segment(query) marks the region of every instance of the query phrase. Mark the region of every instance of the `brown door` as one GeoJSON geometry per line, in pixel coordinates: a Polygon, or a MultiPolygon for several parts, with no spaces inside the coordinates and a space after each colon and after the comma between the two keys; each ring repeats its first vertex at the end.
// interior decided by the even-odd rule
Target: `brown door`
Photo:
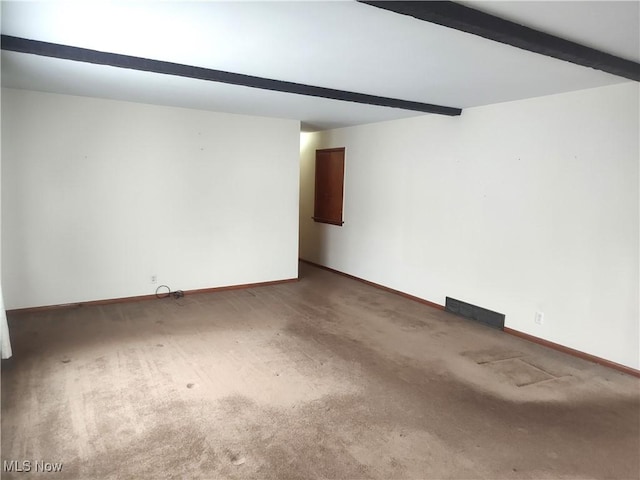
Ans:
{"type": "Polygon", "coordinates": [[[337,148],[333,149],[316,150],[315,191],[314,221],[318,222],[342,225],[343,203],[344,169],[345,148],[337,148]]]}

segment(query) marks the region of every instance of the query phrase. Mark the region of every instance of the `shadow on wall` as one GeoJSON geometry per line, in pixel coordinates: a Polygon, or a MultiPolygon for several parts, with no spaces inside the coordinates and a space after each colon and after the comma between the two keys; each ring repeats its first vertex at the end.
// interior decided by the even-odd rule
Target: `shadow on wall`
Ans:
{"type": "Polygon", "coordinates": [[[300,181],[299,204],[299,258],[321,264],[326,265],[327,257],[327,228],[337,228],[330,225],[314,222],[313,218],[314,210],[315,176],[315,153],[319,146],[320,132],[301,132],[300,139],[300,181]]]}
{"type": "Polygon", "coordinates": [[[310,224],[305,235],[305,249],[301,248],[300,258],[320,265],[329,266],[328,241],[327,228],[340,228],[331,225],[315,222],[311,219],[309,219],[310,224]]]}

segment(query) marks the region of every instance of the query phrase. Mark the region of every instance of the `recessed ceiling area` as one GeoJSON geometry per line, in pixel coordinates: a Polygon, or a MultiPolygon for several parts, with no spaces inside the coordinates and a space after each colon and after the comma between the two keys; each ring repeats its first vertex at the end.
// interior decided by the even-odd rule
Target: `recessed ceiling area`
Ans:
{"type": "MultiPolygon", "coordinates": [[[[353,1],[323,2],[167,2],[2,2],[2,34],[41,41],[262,77],[276,80],[451,107],[465,108],[627,82],[624,78],[541,55],[353,1]]],[[[296,119],[309,131],[404,118],[421,114],[414,111],[284,93],[34,55],[2,51],[2,85],[7,87],[262,116],[296,119]]],[[[559,36],[565,29],[574,41],[591,38],[592,47],[632,59],[638,57],[637,48],[628,46],[628,39],[638,32],[638,18],[630,20],[638,5],[632,2],[578,2],[498,2],[466,2],[470,6],[523,23],[529,16],[537,28],[547,24],[549,32],[559,36]],[[589,34],[596,13],[601,20],[592,39],[589,34]],[[574,14],[555,17],[552,12],[566,12],[569,8],[574,14]],[[607,31],[618,32],[608,37],[602,33],[607,31]]]]}

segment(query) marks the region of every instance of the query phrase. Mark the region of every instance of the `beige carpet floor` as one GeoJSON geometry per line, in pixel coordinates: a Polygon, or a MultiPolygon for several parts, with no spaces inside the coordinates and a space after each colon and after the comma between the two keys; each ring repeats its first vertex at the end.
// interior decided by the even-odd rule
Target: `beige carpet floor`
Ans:
{"type": "Polygon", "coordinates": [[[637,479],[640,475],[640,396],[638,379],[545,348],[332,273],[302,263],[299,282],[280,285],[168,299],[13,315],[9,318],[15,357],[2,363],[2,442],[3,478],[98,479],[287,479],[291,478],[374,479],[637,479]],[[37,462],[63,463],[59,473],[36,473],[37,462]],[[15,472],[28,461],[31,472],[15,472]]]}

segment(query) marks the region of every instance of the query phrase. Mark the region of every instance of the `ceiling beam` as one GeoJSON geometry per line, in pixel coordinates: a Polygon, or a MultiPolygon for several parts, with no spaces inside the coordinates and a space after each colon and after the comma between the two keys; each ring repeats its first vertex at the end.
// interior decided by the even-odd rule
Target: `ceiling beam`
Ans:
{"type": "Polygon", "coordinates": [[[640,82],[640,63],[618,57],[592,48],[509,21],[451,1],[379,1],[357,0],[362,3],[436,24],[473,34],[488,39],[583,66],[589,67],[640,82]]]}
{"type": "Polygon", "coordinates": [[[24,53],[75,61],[184,77],[274,91],[387,107],[452,116],[460,115],[462,110],[457,108],[346,91],[229,72],[126,55],[105,52],[5,35],[1,35],[1,50],[24,53]]]}

